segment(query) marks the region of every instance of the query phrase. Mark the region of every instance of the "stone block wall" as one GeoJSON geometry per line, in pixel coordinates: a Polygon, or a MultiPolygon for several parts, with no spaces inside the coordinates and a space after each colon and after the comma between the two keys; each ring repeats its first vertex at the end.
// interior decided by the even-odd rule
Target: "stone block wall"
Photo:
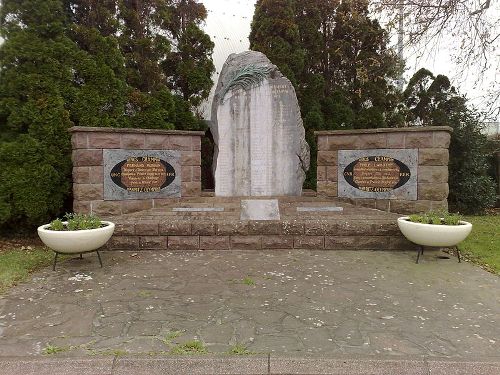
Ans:
{"type": "Polygon", "coordinates": [[[351,130],[333,131],[320,131],[316,132],[318,148],[317,163],[317,194],[332,197],[338,197],[338,158],[339,150],[405,149],[418,149],[417,182],[417,200],[364,198],[338,198],[360,206],[379,209],[387,212],[406,213],[422,212],[448,208],[447,199],[449,191],[448,178],[449,147],[452,128],[441,126],[431,127],[351,130]]]}
{"type": "Polygon", "coordinates": [[[71,132],[73,171],[73,211],[81,213],[93,213],[97,215],[106,216],[118,215],[158,207],[174,198],[104,200],[104,178],[103,149],[140,150],[174,150],[180,152],[181,183],[181,197],[192,197],[201,195],[201,138],[205,132],[168,130],[116,128],[74,127],[69,130],[71,132]]]}

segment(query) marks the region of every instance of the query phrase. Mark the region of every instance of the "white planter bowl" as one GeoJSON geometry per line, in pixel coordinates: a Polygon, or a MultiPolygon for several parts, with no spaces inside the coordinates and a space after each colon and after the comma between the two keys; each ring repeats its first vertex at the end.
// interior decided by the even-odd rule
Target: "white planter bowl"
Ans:
{"type": "Polygon", "coordinates": [[[107,221],[102,221],[106,226],[101,228],[85,230],[67,231],[55,231],[46,229],[51,226],[48,224],[38,227],[37,231],[40,238],[44,244],[56,252],[66,254],[75,254],[93,251],[98,249],[104,245],[111,237],[114,231],[115,225],[114,223],[107,221]]]}
{"type": "Polygon", "coordinates": [[[460,221],[460,225],[441,225],[417,223],[408,221],[408,216],[398,218],[397,223],[399,228],[404,236],[410,241],[421,246],[440,247],[451,247],[455,246],[466,238],[470,233],[472,229],[472,224],[465,221],[460,221]]]}

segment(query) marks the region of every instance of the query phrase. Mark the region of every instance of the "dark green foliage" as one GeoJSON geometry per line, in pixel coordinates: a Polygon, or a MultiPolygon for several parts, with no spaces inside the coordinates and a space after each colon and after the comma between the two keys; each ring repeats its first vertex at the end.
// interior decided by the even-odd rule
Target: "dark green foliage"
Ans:
{"type": "Polygon", "coordinates": [[[93,215],[83,214],[79,214],[71,213],[65,215],[64,218],[67,223],[66,225],[62,224],[62,229],[61,228],[62,221],[58,219],[52,221],[47,229],[52,230],[66,230],[72,231],[81,230],[97,229],[109,224],[104,223],[97,217],[93,215]]]}
{"type": "Polygon", "coordinates": [[[184,99],[194,106],[200,105],[202,101],[208,97],[212,84],[211,74],[214,72],[215,68],[212,61],[209,57],[212,53],[214,45],[207,34],[206,35],[195,23],[189,25],[180,37],[177,47],[177,51],[170,53],[168,57],[162,65],[162,68],[165,74],[170,77],[167,82],[169,87],[182,93],[184,99]]]}
{"type": "Polygon", "coordinates": [[[462,220],[462,216],[455,214],[451,214],[447,212],[436,212],[432,211],[427,213],[421,214],[413,214],[408,217],[408,221],[412,222],[425,224],[444,225],[460,225],[460,221],[462,220]]]}
{"type": "Polygon", "coordinates": [[[449,176],[450,191],[448,200],[451,208],[464,214],[475,213],[481,213],[486,208],[494,204],[496,192],[494,183],[488,175],[488,142],[486,136],[481,133],[481,125],[478,117],[472,110],[468,108],[466,99],[458,95],[456,91],[451,85],[447,77],[440,75],[436,77],[428,70],[422,69],[412,77],[404,93],[405,103],[408,109],[407,119],[410,124],[417,125],[445,125],[453,128],[450,147],[449,176]]]}
{"type": "Polygon", "coordinates": [[[299,28],[296,22],[295,17],[296,10],[292,0],[260,0],[256,2],[254,17],[252,23],[251,33],[249,37],[251,49],[262,52],[268,56],[273,63],[277,65],[280,70],[292,83],[297,84],[297,80],[301,74],[304,63],[304,51],[300,41],[299,28]]]}
{"type": "MultiPolygon", "coordinates": [[[[295,86],[305,126],[307,140],[311,148],[311,162],[316,160],[315,130],[385,127],[401,125],[403,118],[398,114],[399,110],[400,93],[396,90],[395,83],[402,65],[388,46],[388,35],[377,22],[369,17],[368,1],[302,0],[258,0],[250,36],[251,48],[265,53],[268,57],[295,86]]],[[[312,163],[306,182],[305,187],[315,187],[316,177],[316,169],[312,163]]]]}
{"type": "Polygon", "coordinates": [[[0,16],[0,32],[4,41],[0,49],[0,225],[39,224],[71,208],[63,206],[71,199],[71,153],[69,129],[72,125],[85,126],[128,127],[174,129],[205,129],[205,124],[192,114],[191,107],[207,96],[211,85],[210,74],[213,68],[210,56],[213,45],[206,35],[197,27],[207,14],[203,5],[191,0],[166,1],[86,0],[3,0],[0,16]],[[173,73],[166,69],[164,63],[182,51],[182,61],[173,73]],[[173,84],[182,80],[185,84],[173,84]]]}
{"type": "Polygon", "coordinates": [[[47,1],[33,0],[19,1],[5,0],[3,4],[1,18],[3,22],[1,32],[5,40],[0,51],[0,68],[2,72],[0,85],[0,224],[26,221],[33,224],[47,219],[52,215],[57,214],[68,194],[70,186],[70,145],[67,130],[71,125],[70,118],[65,99],[74,95],[72,82],[73,74],[70,63],[78,55],[78,48],[64,33],[64,14],[60,1],[47,1]],[[38,14],[34,14],[33,9],[38,9],[38,14]]]}

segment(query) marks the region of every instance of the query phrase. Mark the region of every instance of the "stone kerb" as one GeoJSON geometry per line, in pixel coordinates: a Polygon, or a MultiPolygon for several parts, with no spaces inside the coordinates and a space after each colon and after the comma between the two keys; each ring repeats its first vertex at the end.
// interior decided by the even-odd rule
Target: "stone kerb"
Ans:
{"type": "Polygon", "coordinates": [[[73,127],[69,130],[71,134],[73,170],[73,182],[74,212],[91,213],[104,216],[117,215],[159,207],[174,198],[145,198],[114,200],[105,200],[104,195],[104,150],[145,150],[172,150],[176,155],[180,155],[179,160],[180,171],[176,171],[180,176],[180,190],[178,196],[185,197],[201,196],[201,138],[205,132],[195,131],[186,131],[145,129],[82,127],[73,127]]]}
{"type": "Polygon", "coordinates": [[[316,131],[318,149],[317,162],[317,191],[318,195],[338,198],[360,206],[379,209],[390,212],[405,213],[421,212],[432,210],[447,209],[447,199],[449,191],[448,182],[448,176],[449,148],[452,128],[443,126],[436,126],[432,127],[350,130],[328,131],[316,131]],[[342,177],[339,171],[339,159],[340,151],[349,150],[379,150],[408,150],[416,150],[417,156],[416,199],[405,199],[401,197],[383,197],[374,193],[372,197],[339,197],[339,175],[342,177]]]}

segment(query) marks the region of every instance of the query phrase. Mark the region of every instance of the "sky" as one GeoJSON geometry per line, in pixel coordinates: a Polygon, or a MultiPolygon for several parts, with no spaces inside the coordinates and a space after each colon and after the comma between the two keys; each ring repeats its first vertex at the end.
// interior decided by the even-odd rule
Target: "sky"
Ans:
{"type": "MultiPolygon", "coordinates": [[[[250,26],[254,12],[255,0],[199,0],[207,7],[208,15],[204,29],[215,44],[213,57],[216,70],[213,79],[216,86],[218,78],[218,73],[226,59],[231,53],[237,53],[248,50],[249,46],[248,38],[250,31],[250,26]]],[[[477,82],[477,78],[472,71],[466,76],[459,74],[457,68],[451,59],[452,53],[459,47],[450,42],[450,37],[444,36],[440,44],[430,48],[421,47],[413,50],[405,49],[404,54],[407,68],[404,79],[408,80],[414,72],[423,67],[428,69],[436,75],[441,74],[447,75],[462,94],[466,94],[473,104],[481,109],[486,86],[496,77],[500,80],[500,72],[492,71],[486,75],[482,82],[477,82]]],[[[210,110],[211,96],[202,108],[205,118],[210,118],[210,110]]],[[[396,37],[393,42],[396,43],[396,37]]]]}

